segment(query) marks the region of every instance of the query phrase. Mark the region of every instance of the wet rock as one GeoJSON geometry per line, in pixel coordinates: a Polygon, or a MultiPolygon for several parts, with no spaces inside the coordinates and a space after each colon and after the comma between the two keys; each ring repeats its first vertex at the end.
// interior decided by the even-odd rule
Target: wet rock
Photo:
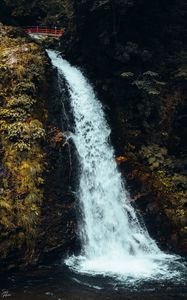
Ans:
{"type": "Polygon", "coordinates": [[[185,171],[186,149],[186,128],[185,124],[187,107],[186,100],[186,47],[184,39],[185,33],[184,21],[187,13],[184,1],[172,3],[167,0],[163,7],[163,1],[133,1],[130,6],[128,1],[86,1],[80,3],[72,2],[77,5],[71,7],[72,18],[63,40],[62,51],[72,63],[83,66],[104,105],[108,121],[112,129],[111,139],[118,156],[116,160],[122,170],[124,177],[127,181],[135,204],[139,207],[152,236],[159,240],[163,248],[185,254],[187,253],[186,242],[186,229],[185,225],[186,212],[183,207],[186,196],[186,175],[185,171]],[[172,234],[177,234],[176,242],[172,242],[172,234]],[[125,158],[129,156],[134,163],[128,163],[125,158]],[[182,19],[180,12],[184,13],[182,19]]]}
{"type": "Polygon", "coordinates": [[[69,189],[74,161],[70,161],[72,144],[67,140],[68,133],[63,133],[61,121],[63,109],[57,110],[62,104],[59,97],[54,98],[53,81],[54,74],[50,69],[48,60],[42,47],[36,43],[25,34],[20,34],[20,30],[11,27],[1,26],[0,31],[1,42],[0,47],[0,68],[5,71],[1,77],[0,88],[0,130],[1,136],[0,145],[0,271],[35,265],[53,253],[61,255],[71,249],[75,240],[76,217],[74,203],[74,196],[69,189]],[[58,111],[56,116],[54,111],[58,111]]]}

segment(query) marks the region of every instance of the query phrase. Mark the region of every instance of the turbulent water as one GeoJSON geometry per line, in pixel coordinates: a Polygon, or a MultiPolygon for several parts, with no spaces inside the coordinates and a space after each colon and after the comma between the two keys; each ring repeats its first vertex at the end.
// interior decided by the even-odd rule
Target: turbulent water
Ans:
{"type": "Polygon", "coordinates": [[[82,243],[82,252],[78,257],[74,256],[67,259],[66,263],[76,271],[91,274],[101,274],[113,276],[123,279],[128,277],[137,278],[153,278],[162,277],[167,278],[178,274],[174,272],[170,273],[170,262],[176,257],[164,254],[150,237],[147,231],[139,222],[134,209],[131,205],[129,200],[129,196],[126,190],[116,164],[114,157],[114,152],[109,140],[110,130],[106,121],[101,103],[98,100],[92,87],[80,70],[72,66],[65,60],[60,57],[56,52],[49,50],[48,54],[51,59],[53,66],[57,67],[59,73],[65,80],[69,91],[70,103],[74,117],[75,125],[74,132],[71,136],[76,146],[78,152],[81,168],[78,194],[77,196],[82,213],[79,229],[82,243]]]}

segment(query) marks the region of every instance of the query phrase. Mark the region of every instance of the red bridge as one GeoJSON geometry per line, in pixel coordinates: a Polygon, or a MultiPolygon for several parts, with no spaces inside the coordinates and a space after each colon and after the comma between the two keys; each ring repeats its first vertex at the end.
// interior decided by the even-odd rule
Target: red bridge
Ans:
{"type": "Polygon", "coordinates": [[[56,27],[51,28],[35,26],[36,27],[30,27],[24,28],[24,31],[30,34],[44,35],[48,36],[59,37],[63,35],[64,33],[64,29],[56,27]]]}

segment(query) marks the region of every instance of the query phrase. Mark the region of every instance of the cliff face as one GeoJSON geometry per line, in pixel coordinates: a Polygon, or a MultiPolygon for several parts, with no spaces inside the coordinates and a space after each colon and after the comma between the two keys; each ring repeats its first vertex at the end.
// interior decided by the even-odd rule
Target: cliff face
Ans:
{"type": "MultiPolygon", "coordinates": [[[[0,4],[0,18],[5,23],[25,26],[32,24],[58,24],[66,29],[66,35],[62,40],[60,49],[72,63],[83,66],[88,76],[93,83],[105,107],[107,117],[112,129],[112,141],[116,150],[117,162],[126,179],[134,204],[143,216],[152,236],[156,238],[162,247],[183,254],[187,254],[187,191],[186,122],[187,110],[186,93],[187,63],[186,30],[185,26],[187,6],[184,0],[106,0],[86,0],[82,1],[66,0],[39,1],[13,1],[3,0],[0,4]]],[[[41,48],[19,32],[11,29],[2,29],[0,50],[3,72],[1,79],[2,95],[0,99],[1,111],[1,171],[0,175],[1,193],[1,222],[0,235],[2,265],[11,265],[15,260],[17,264],[24,264],[58,251],[62,252],[74,244],[76,221],[73,195],[68,187],[73,183],[71,170],[75,168],[70,164],[69,150],[72,146],[67,143],[61,122],[63,110],[62,104],[57,101],[60,95],[55,96],[48,90],[52,83],[47,80],[52,74],[46,77],[47,60],[41,48]]]]}
{"type": "Polygon", "coordinates": [[[72,212],[72,197],[64,186],[66,176],[62,173],[67,171],[70,166],[66,163],[69,149],[65,145],[65,136],[61,133],[62,128],[56,119],[55,112],[51,117],[51,104],[54,109],[60,104],[51,103],[50,94],[53,76],[49,69],[48,61],[43,49],[25,34],[17,29],[0,25],[0,37],[1,41],[0,48],[0,135],[0,212],[0,262],[1,270],[34,263],[52,251],[60,248],[63,254],[64,244],[70,244],[74,237],[74,216],[72,212]],[[62,167],[59,163],[60,158],[63,165],[63,171],[57,171],[62,167]],[[70,195],[67,201],[66,194],[70,195]]]}
{"type": "Polygon", "coordinates": [[[186,207],[187,191],[187,179],[186,168],[187,164],[186,151],[186,130],[185,126],[187,109],[186,94],[187,64],[186,30],[185,23],[187,8],[185,1],[148,1],[144,0],[130,1],[88,1],[74,2],[74,8],[72,12],[74,25],[67,30],[62,50],[73,63],[85,66],[88,75],[94,84],[99,95],[106,107],[106,112],[112,128],[112,139],[119,157],[118,162],[126,178],[135,203],[140,209],[153,236],[159,240],[163,248],[170,249],[182,253],[187,253],[187,211],[186,207]]]}
{"type": "Polygon", "coordinates": [[[46,167],[46,156],[43,148],[43,144],[46,134],[45,125],[47,118],[47,114],[45,110],[44,95],[44,90],[45,74],[47,62],[44,54],[39,47],[25,36],[17,31],[11,28],[1,26],[1,43],[0,50],[1,72],[1,96],[0,119],[1,143],[1,173],[0,222],[1,226],[0,239],[1,258],[11,258],[15,255],[28,261],[32,260],[36,250],[36,244],[37,228],[40,222],[41,212],[40,206],[42,206],[44,197],[43,193],[44,175],[44,171],[46,167]]]}
{"type": "Polygon", "coordinates": [[[0,7],[0,19],[3,23],[16,26],[23,26],[44,24],[51,25],[57,25],[61,26],[66,27],[73,24],[72,20],[73,18],[72,12],[73,10],[73,2],[68,0],[33,0],[29,1],[25,0],[13,0],[15,1],[7,0],[1,0],[0,7]]]}

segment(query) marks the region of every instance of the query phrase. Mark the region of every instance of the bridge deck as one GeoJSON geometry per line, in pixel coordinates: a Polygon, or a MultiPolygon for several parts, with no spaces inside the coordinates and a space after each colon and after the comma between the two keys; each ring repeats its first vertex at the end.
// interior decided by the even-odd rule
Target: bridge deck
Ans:
{"type": "Polygon", "coordinates": [[[62,36],[64,33],[64,29],[54,28],[53,29],[40,27],[27,27],[29,28],[25,28],[24,31],[30,34],[34,34],[47,36],[58,37],[62,36]]]}

